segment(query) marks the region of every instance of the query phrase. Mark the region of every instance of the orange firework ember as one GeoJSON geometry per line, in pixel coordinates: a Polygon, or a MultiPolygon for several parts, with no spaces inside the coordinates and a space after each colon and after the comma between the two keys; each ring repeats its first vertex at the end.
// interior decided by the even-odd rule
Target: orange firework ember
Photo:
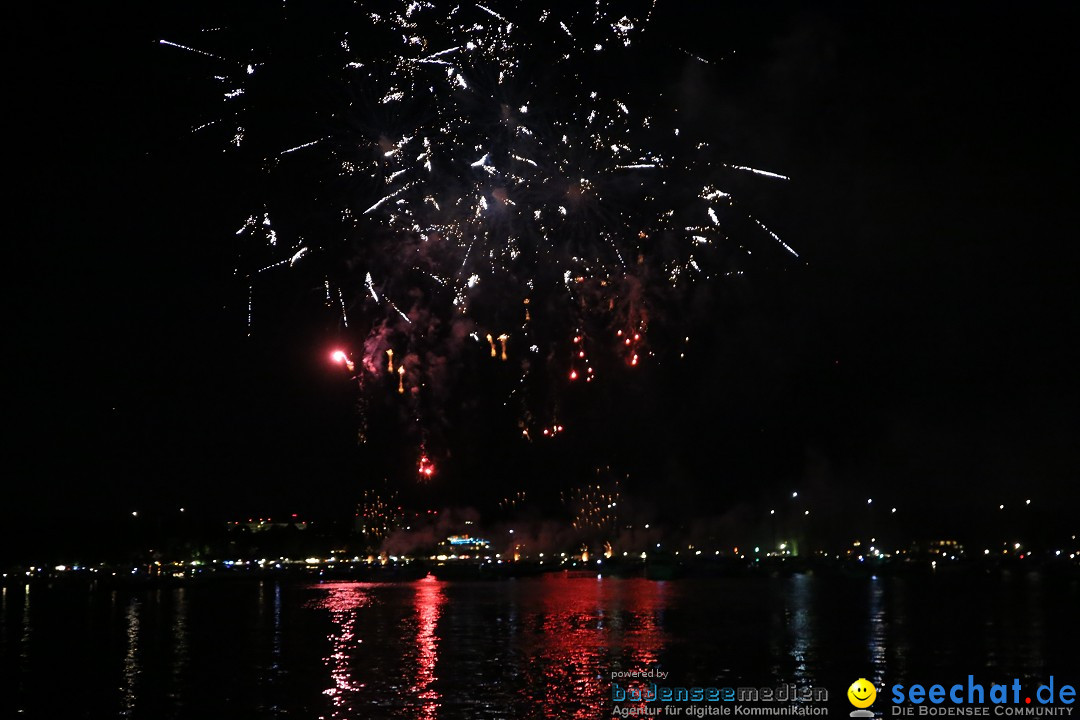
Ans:
{"type": "Polygon", "coordinates": [[[399,382],[398,391],[399,395],[404,393],[403,379],[405,373],[405,369],[403,365],[398,367],[399,382]]]}
{"type": "Polygon", "coordinates": [[[497,357],[497,352],[493,336],[489,333],[485,336],[490,345],[491,353],[491,357],[497,357]]]}
{"type": "Polygon", "coordinates": [[[392,373],[394,372],[393,359],[393,350],[389,348],[386,352],[388,359],[388,364],[387,368],[388,372],[392,373]]]}
{"type": "Polygon", "coordinates": [[[506,333],[499,335],[498,339],[501,344],[501,360],[507,361],[506,344],[509,337],[506,333]]]}

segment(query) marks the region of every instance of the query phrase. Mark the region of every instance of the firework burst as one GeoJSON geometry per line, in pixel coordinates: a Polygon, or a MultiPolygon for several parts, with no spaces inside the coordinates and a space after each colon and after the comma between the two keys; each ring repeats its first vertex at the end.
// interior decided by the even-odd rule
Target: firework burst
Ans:
{"type": "MultiPolygon", "coordinates": [[[[549,10],[533,2],[444,5],[431,2],[392,2],[349,6],[333,17],[277,18],[275,28],[294,22],[320,51],[302,57],[285,32],[271,33],[252,58],[186,39],[160,41],[168,50],[185,52],[212,66],[227,111],[198,123],[198,133],[221,127],[225,147],[247,155],[263,198],[237,230],[247,247],[249,298],[255,297],[262,274],[305,268],[304,278],[316,279],[347,350],[334,356],[357,380],[361,392],[395,395],[415,431],[421,476],[434,473],[428,451],[462,367],[504,362],[517,370],[505,382],[505,403],[516,408],[522,437],[531,440],[559,436],[559,388],[591,382],[664,360],[665,350],[650,341],[650,330],[675,315],[689,285],[738,273],[741,245],[724,234],[724,219],[741,215],[760,239],[797,258],[796,252],[760,221],[741,211],[725,183],[735,174],[786,181],[779,173],[714,161],[710,144],[680,130],[672,103],[663,96],[673,82],[642,76],[638,45],[648,44],[654,2],[601,3],[549,10]]],[[[254,325],[255,302],[249,300],[249,333],[254,325]]]]}

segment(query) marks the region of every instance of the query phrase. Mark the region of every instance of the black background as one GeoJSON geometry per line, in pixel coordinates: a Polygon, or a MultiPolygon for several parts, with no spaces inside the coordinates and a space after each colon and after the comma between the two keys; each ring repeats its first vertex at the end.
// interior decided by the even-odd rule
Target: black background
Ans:
{"type": "Polygon", "coordinates": [[[799,250],[806,264],[765,267],[729,289],[716,325],[701,328],[703,348],[686,374],[646,373],[582,414],[577,436],[552,449],[514,445],[481,427],[467,434],[431,488],[417,489],[405,449],[356,450],[351,390],[325,361],[330,334],[285,296],[247,338],[247,285],[233,274],[239,251],[233,233],[247,213],[240,174],[189,130],[204,68],[157,39],[184,41],[200,26],[199,10],[188,4],[151,9],[136,3],[39,9],[23,21],[10,67],[8,231],[8,460],[2,500],[13,547],[30,548],[44,529],[79,536],[137,511],[165,512],[182,504],[208,516],[347,512],[363,484],[383,475],[428,505],[489,503],[520,486],[585,475],[602,462],[631,473],[640,492],[661,484],[667,508],[717,516],[736,506],[768,507],[798,489],[826,505],[875,498],[909,512],[911,535],[977,526],[990,508],[1031,498],[1041,523],[1057,534],[1077,529],[1077,244],[1072,210],[1076,192],[1074,16],[1067,3],[965,4],[744,4],[685,15],[677,3],[660,3],[648,41],[713,60],[709,66],[688,57],[667,88],[739,163],[783,172],[792,182],[764,185],[754,200],[771,227],[799,250]]]}

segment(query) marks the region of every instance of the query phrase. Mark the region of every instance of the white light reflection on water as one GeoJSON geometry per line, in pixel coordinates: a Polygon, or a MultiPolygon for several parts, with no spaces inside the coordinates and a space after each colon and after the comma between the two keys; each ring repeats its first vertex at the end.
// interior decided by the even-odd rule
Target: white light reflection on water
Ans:
{"type": "Polygon", "coordinates": [[[357,704],[356,696],[363,688],[365,684],[355,682],[352,677],[351,667],[355,646],[363,641],[356,637],[357,611],[369,603],[370,599],[362,583],[327,583],[317,587],[328,594],[315,603],[315,607],[330,611],[335,630],[328,637],[330,644],[330,654],[323,659],[330,672],[332,685],[322,692],[331,700],[334,718],[349,717],[350,709],[357,704]]]}
{"type": "Polygon", "coordinates": [[[289,713],[284,704],[286,700],[281,690],[281,683],[287,674],[282,655],[282,583],[260,580],[258,588],[258,625],[260,635],[269,639],[270,651],[268,660],[263,661],[265,647],[260,647],[258,667],[259,700],[259,711],[267,717],[280,717],[289,713]],[[269,605],[269,628],[267,624],[267,605],[269,605]],[[268,587],[272,589],[269,599],[266,592],[268,587]]]}
{"type": "Polygon", "coordinates": [[[282,699],[280,691],[280,681],[286,674],[282,661],[281,583],[260,579],[258,586],[257,604],[258,632],[260,636],[269,639],[270,655],[268,660],[263,662],[262,647],[260,650],[258,666],[259,699],[259,711],[269,717],[279,717],[287,711],[282,707],[282,699]],[[271,588],[271,595],[268,599],[267,588],[271,588]],[[269,614],[269,624],[266,618],[269,614]]]}
{"type": "Polygon", "coordinates": [[[127,647],[123,665],[121,692],[122,716],[129,717],[133,714],[137,697],[136,686],[141,670],[138,656],[139,648],[139,637],[141,602],[136,598],[131,598],[125,614],[127,647]]]}
{"type": "Polygon", "coordinates": [[[275,584],[274,590],[273,621],[272,661],[271,670],[275,677],[282,673],[281,661],[282,645],[282,628],[281,611],[282,607],[281,588],[281,584],[275,584]]]}
{"type": "MultiPolygon", "coordinates": [[[[18,662],[16,676],[17,680],[16,695],[20,700],[24,697],[26,673],[29,667],[29,652],[31,640],[30,607],[30,584],[25,584],[24,589],[24,596],[21,619],[18,662]]],[[[0,614],[0,624],[6,618],[5,614],[0,614]]],[[[5,610],[6,614],[6,587],[4,588],[5,610]]],[[[20,707],[19,712],[22,712],[24,708],[20,707]]]]}
{"type": "Polygon", "coordinates": [[[807,574],[800,573],[793,576],[788,583],[788,598],[789,606],[786,611],[788,630],[791,639],[789,654],[793,663],[793,673],[792,680],[801,687],[814,685],[815,681],[810,666],[817,651],[817,641],[813,619],[813,578],[807,574]]]}
{"type": "MultiPolygon", "coordinates": [[[[7,612],[8,608],[7,603],[8,589],[6,585],[0,586],[0,651],[6,650],[8,642],[8,635],[7,612]]],[[[18,668],[17,676],[21,677],[22,673],[20,668],[18,668]]]]}
{"type": "Polygon", "coordinates": [[[30,584],[24,585],[24,597],[20,643],[20,659],[23,667],[26,667],[29,659],[29,650],[31,642],[32,632],[30,618],[30,584]]]}
{"type": "Polygon", "coordinates": [[[884,583],[882,579],[875,575],[871,577],[869,589],[869,611],[868,616],[869,622],[868,645],[870,662],[873,669],[872,683],[879,688],[884,685],[887,666],[887,619],[884,604],[884,583]]]}
{"type": "Polygon", "coordinates": [[[173,717],[180,716],[183,703],[183,693],[187,672],[189,657],[188,603],[185,588],[181,587],[173,590],[172,637],[172,650],[171,683],[168,696],[172,703],[173,717]]]}

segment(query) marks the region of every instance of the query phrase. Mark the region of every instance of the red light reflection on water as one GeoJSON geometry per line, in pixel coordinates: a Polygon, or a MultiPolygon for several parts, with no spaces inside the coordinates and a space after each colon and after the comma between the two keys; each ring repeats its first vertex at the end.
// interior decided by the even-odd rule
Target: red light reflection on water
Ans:
{"type": "Polygon", "coordinates": [[[337,628],[328,636],[331,652],[323,661],[329,669],[333,686],[323,691],[333,703],[333,718],[341,717],[342,710],[348,710],[349,696],[359,691],[365,685],[353,681],[350,667],[352,659],[351,653],[358,642],[355,633],[358,609],[369,603],[364,583],[327,583],[316,587],[327,592],[326,596],[313,603],[314,607],[330,611],[332,620],[337,628]]]}
{"type": "Polygon", "coordinates": [[[327,591],[327,595],[323,598],[314,603],[314,607],[328,610],[332,613],[345,613],[353,611],[367,604],[370,600],[364,590],[366,583],[328,583],[320,584],[315,588],[327,591]]]}
{"type": "Polygon", "coordinates": [[[540,707],[546,718],[593,718],[611,709],[611,689],[610,672],[614,669],[643,669],[656,664],[665,639],[656,615],[666,607],[667,585],[642,579],[585,581],[579,577],[552,575],[543,579],[534,611],[539,624],[535,647],[526,649],[532,657],[527,666],[528,683],[525,700],[529,707],[540,707]]]}
{"type": "Polygon", "coordinates": [[[436,628],[445,598],[443,591],[444,584],[430,575],[416,583],[415,607],[417,614],[417,629],[416,642],[417,660],[416,681],[411,690],[421,701],[417,718],[421,720],[431,720],[436,717],[441,694],[432,686],[437,679],[435,674],[439,638],[436,634],[436,628]]]}

